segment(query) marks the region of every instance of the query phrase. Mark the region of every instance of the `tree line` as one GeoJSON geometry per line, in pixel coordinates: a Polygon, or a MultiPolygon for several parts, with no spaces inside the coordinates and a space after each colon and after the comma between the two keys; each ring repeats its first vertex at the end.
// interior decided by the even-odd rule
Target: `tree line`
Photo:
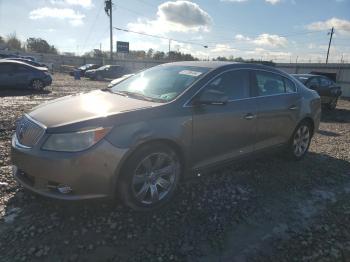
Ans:
{"type": "MultiPolygon", "coordinates": [[[[29,51],[33,52],[42,53],[59,54],[58,49],[54,45],[50,45],[46,40],[39,38],[32,37],[28,38],[25,42],[20,41],[16,35],[17,34],[11,34],[6,37],[0,36],[0,48],[2,44],[10,50],[17,51],[29,51]]],[[[141,50],[130,50],[129,53],[123,54],[115,53],[114,56],[118,58],[133,59],[149,59],[160,60],[183,61],[195,61],[200,59],[195,57],[190,54],[184,53],[177,51],[172,51],[168,52],[158,51],[151,48],[147,51],[141,50]]],[[[275,64],[271,61],[259,61],[252,59],[244,59],[241,57],[235,57],[231,56],[227,57],[221,56],[217,56],[219,57],[211,59],[214,61],[230,61],[237,62],[260,63],[272,66],[275,64]]],[[[102,58],[109,59],[109,51],[103,51],[99,49],[94,49],[88,52],[87,52],[82,55],[83,57],[102,58]]],[[[74,55],[73,53],[70,55],[74,55]]]]}
{"type": "Polygon", "coordinates": [[[46,40],[39,38],[29,37],[24,43],[17,38],[16,34],[11,34],[6,37],[4,37],[0,36],[0,43],[10,50],[17,51],[28,51],[40,53],[45,53],[58,54],[58,50],[57,49],[54,45],[50,45],[46,40]]]}

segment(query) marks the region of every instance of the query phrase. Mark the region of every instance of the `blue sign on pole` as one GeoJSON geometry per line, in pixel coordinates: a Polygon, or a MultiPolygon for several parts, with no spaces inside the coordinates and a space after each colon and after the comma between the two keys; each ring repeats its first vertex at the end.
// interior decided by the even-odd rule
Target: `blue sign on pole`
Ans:
{"type": "Polygon", "coordinates": [[[117,53],[129,53],[129,42],[127,42],[117,41],[117,53]]]}

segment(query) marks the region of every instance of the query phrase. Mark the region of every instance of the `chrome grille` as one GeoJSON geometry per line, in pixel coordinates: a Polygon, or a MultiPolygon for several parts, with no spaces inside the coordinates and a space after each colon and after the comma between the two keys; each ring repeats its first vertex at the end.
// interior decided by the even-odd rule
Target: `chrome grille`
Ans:
{"type": "Polygon", "coordinates": [[[27,147],[31,147],[35,145],[39,140],[41,138],[45,131],[45,129],[41,126],[33,121],[28,117],[27,116],[23,116],[18,122],[16,128],[16,136],[19,143],[27,147]]]}

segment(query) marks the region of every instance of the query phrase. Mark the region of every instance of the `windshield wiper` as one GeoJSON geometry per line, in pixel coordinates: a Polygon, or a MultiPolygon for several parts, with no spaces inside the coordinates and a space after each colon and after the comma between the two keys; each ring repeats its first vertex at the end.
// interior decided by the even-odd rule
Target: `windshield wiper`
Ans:
{"type": "Polygon", "coordinates": [[[131,97],[148,101],[155,102],[166,102],[166,100],[164,99],[148,97],[148,96],[138,93],[127,91],[113,91],[114,93],[126,96],[131,97]]]}

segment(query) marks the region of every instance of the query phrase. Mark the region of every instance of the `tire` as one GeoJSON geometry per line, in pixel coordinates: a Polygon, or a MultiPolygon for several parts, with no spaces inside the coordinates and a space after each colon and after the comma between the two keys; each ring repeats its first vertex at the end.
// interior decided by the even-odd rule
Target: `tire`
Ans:
{"type": "Polygon", "coordinates": [[[34,79],[31,83],[30,87],[34,90],[41,91],[44,89],[45,85],[40,79],[34,79]]]}
{"type": "Polygon", "coordinates": [[[170,147],[161,143],[154,143],[143,146],[130,156],[122,169],[121,176],[117,184],[117,194],[124,204],[130,208],[137,211],[150,211],[158,208],[162,206],[170,200],[174,194],[176,189],[183,169],[179,155],[170,147]]]}
{"type": "Polygon", "coordinates": [[[292,159],[295,160],[300,160],[307,154],[310,144],[312,136],[312,126],[309,121],[304,120],[297,126],[291,137],[287,147],[287,156],[292,159]]]}
{"type": "Polygon", "coordinates": [[[334,110],[336,108],[337,104],[338,98],[334,98],[331,102],[327,104],[327,108],[330,110],[334,110]]]}

